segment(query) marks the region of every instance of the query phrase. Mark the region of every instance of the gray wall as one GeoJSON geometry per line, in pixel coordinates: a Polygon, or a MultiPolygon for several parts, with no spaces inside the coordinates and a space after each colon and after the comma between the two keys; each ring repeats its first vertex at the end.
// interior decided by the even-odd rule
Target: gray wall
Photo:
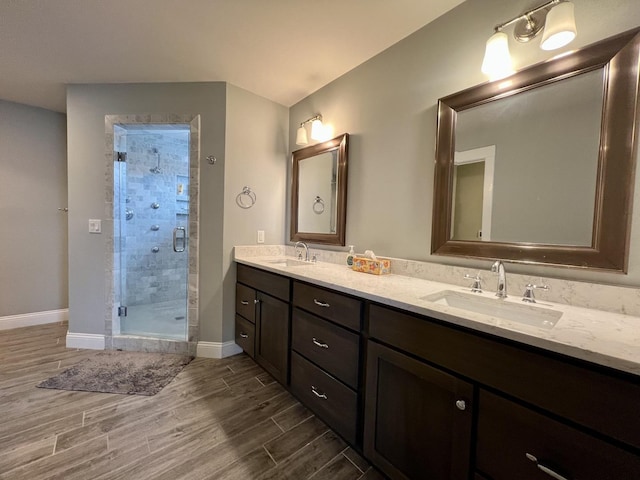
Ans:
{"type": "Polygon", "coordinates": [[[223,331],[215,333],[227,341],[234,339],[235,289],[235,267],[232,262],[234,245],[256,244],[257,230],[265,230],[265,244],[283,244],[288,237],[284,237],[285,223],[285,208],[287,188],[287,166],[290,162],[287,149],[288,119],[288,109],[240,88],[227,84],[227,93],[225,191],[224,204],[224,246],[222,259],[224,272],[224,318],[223,331]],[[248,186],[255,192],[257,200],[254,206],[248,209],[242,209],[236,203],[236,197],[244,186],[248,186]]]}
{"type": "MultiPolygon", "coordinates": [[[[521,13],[532,6],[529,0],[469,0],[415,33],[331,83],[292,107],[290,111],[289,150],[295,150],[296,127],[302,121],[320,112],[325,122],[332,125],[336,134],[350,133],[348,210],[347,215],[346,243],[355,245],[358,252],[369,248],[382,255],[488,269],[489,262],[430,255],[434,160],[437,99],[487,81],[480,71],[485,44],[495,25],[521,13]]],[[[572,44],[561,51],[578,48],[640,25],[640,11],[635,0],[579,0],[574,3],[578,35],[572,44]]],[[[640,248],[633,248],[640,243],[640,207],[634,212],[629,275],[606,274],[554,267],[508,266],[510,270],[529,274],[623,284],[640,284],[640,248]]],[[[542,51],[537,40],[530,44],[509,43],[517,70],[544,60],[556,54],[542,51]]],[[[636,205],[640,204],[640,187],[636,186],[636,205]]]]}
{"type": "Polygon", "coordinates": [[[69,230],[69,331],[76,333],[104,334],[104,318],[105,290],[105,243],[112,234],[114,227],[103,222],[103,235],[88,234],[88,218],[104,218],[105,206],[105,172],[104,153],[105,149],[104,116],[110,114],[171,113],[201,115],[201,156],[214,155],[220,160],[215,167],[201,161],[200,219],[200,340],[218,341],[214,336],[217,325],[222,323],[221,291],[222,287],[222,226],[224,181],[225,119],[226,85],[221,82],[208,83],[91,85],[69,85],[67,92],[68,141],[69,230]]]}
{"type": "Polygon", "coordinates": [[[65,115],[55,112],[0,100],[0,176],[2,183],[0,196],[0,317],[67,308],[67,216],[56,208],[67,206],[65,115]]]}

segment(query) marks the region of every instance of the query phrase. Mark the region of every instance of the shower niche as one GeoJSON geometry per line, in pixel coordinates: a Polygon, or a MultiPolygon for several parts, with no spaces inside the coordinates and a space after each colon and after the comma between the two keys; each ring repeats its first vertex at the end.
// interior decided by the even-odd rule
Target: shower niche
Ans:
{"type": "Polygon", "coordinates": [[[113,213],[114,219],[114,301],[118,313],[112,324],[112,336],[139,337],[187,342],[189,335],[188,304],[189,280],[189,233],[190,124],[132,124],[121,123],[113,125],[114,151],[113,213]]]}

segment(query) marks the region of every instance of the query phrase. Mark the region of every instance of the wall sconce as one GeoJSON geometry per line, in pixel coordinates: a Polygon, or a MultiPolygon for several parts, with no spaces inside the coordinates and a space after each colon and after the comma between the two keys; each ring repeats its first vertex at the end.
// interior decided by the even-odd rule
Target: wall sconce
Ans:
{"type": "Polygon", "coordinates": [[[324,140],[324,127],[322,121],[322,116],[318,114],[300,123],[300,126],[297,131],[296,140],[296,145],[307,145],[308,143],[307,134],[305,126],[306,124],[311,123],[311,138],[314,140],[324,140]]]}
{"type": "Polygon", "coordinates": [[[540,48],[544,50],[553,50],[563,47],[572,41],[576,35],[576,30],[574,14],[574,6],[572,2],[561,0],[552,0],[494,27],[494,33],[487,42],[484,59],[482,64],[481,71],[489,76],[491,80],[496,80],[514,73],[508,46],[508,37],[502,30],[515,22],[513,35],[518,42],[527,43],[543,31],[540,48]]]}

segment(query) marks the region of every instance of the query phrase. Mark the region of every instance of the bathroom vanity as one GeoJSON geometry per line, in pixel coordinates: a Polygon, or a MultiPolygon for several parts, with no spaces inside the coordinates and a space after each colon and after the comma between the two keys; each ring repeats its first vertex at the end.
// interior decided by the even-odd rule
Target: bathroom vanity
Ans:
{"type": "MultiPolygon", "coordinates": [[[[619,315],[556,304],[538,307],[561,313],[554,326],[519,323],[443,304],[441,291],[472,296],[461,287],[397,275],[379,277],[357,273],[342,266],[324,263],[289,265],[284,258],[245,256],[236,252],[238,271],[237,343],[309,408],[391,479],[599,479],[640,479],[640,346],[633,344],[638,334],[625,326],[619,315]],[[610,321],[612,336],[603,335],[604,318],[610,321]]],[[[482,293],[477,299],[500,302],[482,293]]],[[[505,302],[519,306],[519,297],[505,302]]]]}

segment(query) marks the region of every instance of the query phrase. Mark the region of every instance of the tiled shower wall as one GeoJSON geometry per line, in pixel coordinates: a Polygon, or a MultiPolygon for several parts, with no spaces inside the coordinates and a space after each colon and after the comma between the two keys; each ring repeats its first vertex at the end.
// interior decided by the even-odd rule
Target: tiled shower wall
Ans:
{"type": "Polygon", "coordinates": [[[125,130],[118,129],[121,136],[114,131],[117,150],[127,152],[127,162],[117,166],[114,181],[116,188],[116,204],[121,206],[114,209],[114,225],[116,264],[122,267],[114,272],[124,288],[120,302],[128,306],[139,305],[171,300],[186,299],[188,272],[188,240],[185,240],[185,252],[179,253],[173,252],[173,228],[183,226],[188,232],[189,204],[189,131],[167,130],[125,130]],[[160,173],[150,172],[159,165],[160,173]],[[154,203],[159,205],[158,209],[151,208],[154,203]],[[126,220],[127,211],[132,218],[126,220]],[[117,167],[121,169],[118,179],[117,167]],[[157,253],[151,250],[157,246],[157,253]]]}

